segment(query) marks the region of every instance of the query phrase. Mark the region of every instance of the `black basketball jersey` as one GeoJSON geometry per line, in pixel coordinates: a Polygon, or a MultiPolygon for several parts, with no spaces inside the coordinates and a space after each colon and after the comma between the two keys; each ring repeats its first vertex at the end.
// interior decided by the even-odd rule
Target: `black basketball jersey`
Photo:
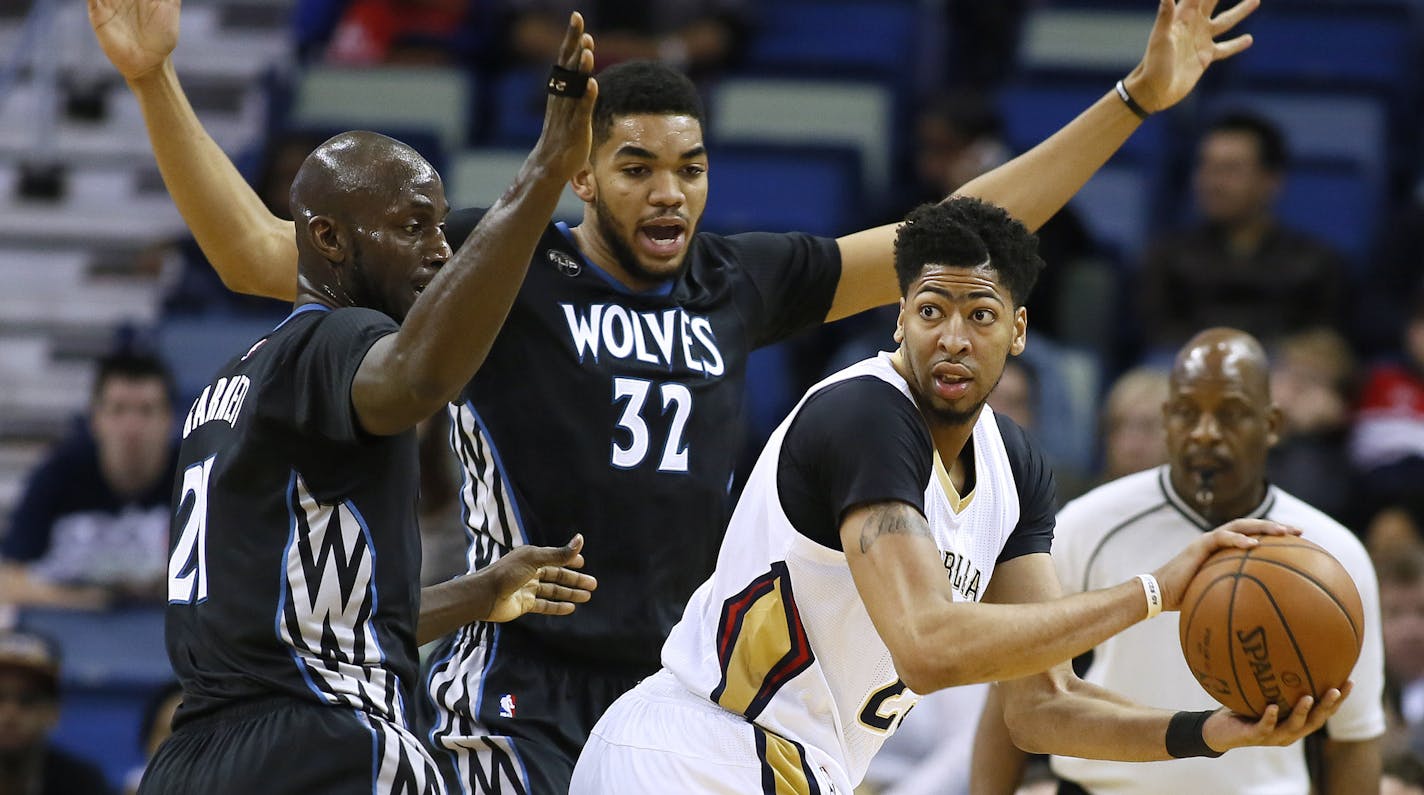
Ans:
{"type": "MultiPolygon", "coordinates": [[[[481,568],[514,544],[559,545],[577,530],[586,536],[587,571],[599,578],[599,591],[573,618],[530,616],[506,626],[506,631],[527,631],[562,655],[656,668],[659,649],[692,592],[710,574],[729,511],[729,489],[743,437],[746,369],[749,352],[824,321],[840,279],[840,256],[835,240],[800,234],[695,235],[681,275],[646,292],[633,292],[580,254],[566,225],[551,224],[542,237],[519,295],[487,359],[453,407],[452,443],[464,467],[463,509],[471,536],[470,565],[481,568]]],[[[479,217],[479,210],[453,213],[447,227],[452,246],[464,239],[479,217]]]]}
{"type": "Polygon", "coordinates": [[[384,437],[367,434],[360,427],[349,397],[353,378],[370,345],[399,327],[375,310],[307,305],[222,368],[198,397],[185,417],[171,528],[166,641],[170,659],[185,691],[179,721],[201,716],[233,702],[278,694],[362,710],[401,725],[417,674],[414,633],[419,603],[420,544],[416,519],[418,468],[414,431],[384,437]]]}

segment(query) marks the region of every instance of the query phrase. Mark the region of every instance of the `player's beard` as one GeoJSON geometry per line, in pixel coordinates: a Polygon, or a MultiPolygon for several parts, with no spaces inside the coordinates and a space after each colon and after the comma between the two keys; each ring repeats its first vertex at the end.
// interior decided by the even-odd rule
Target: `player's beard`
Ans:
{"type": "Polygon", "coordinates": [[[979,413],[987,402],[988,397],[998,385],[1002,377],[1002,372],[994,384],[974,406],[966,410],[957,410],[950,408],[936,406],[925,400],[929,412],[938,420],[950,425],[964,425],[974,421],[979,413]]]}
{"type": "Polygon", "coordinates": [[[656,273],[643,266],[637,259],[630,242],[620,232],[615,218],[605,203],[599,198],[595,198],[593,202],[599,234],[612,255],[625,272],[640,280],[652,282],[661,282],[669,280],[674,275],[656,273]]]}
{"type": "Polygon", "coordinates": [[[372,289],[369,273],[364,264],[364,250],[361,242],[353,238],[352,245],[352,253],[349,264],[349,275],[340,286],[346,292],[353,306],[367,307],[381,312],[399,322],[403,321],[403,316],[397,316],[386,297],[376,290],[372,289]]]}

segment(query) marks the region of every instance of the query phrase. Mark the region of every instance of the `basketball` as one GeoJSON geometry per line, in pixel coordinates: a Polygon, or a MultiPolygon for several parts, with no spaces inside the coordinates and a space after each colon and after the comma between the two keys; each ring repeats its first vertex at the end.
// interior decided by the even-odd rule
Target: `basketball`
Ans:
{"type": "Polygon", "coordinates": [[[1180,644],[1187,664],[1202,687],[1219,702],[1242,715],[1259,716],[1271,702],[1280,705],[1283,716],[1304,694],[1320,698],[1328,689],[1342,686],[1348,679],[1362,647],[1363,611],[1360,596],[1347,570],[1331,555],[1316,544],[1295,536],[1267,536],[1253,549],[1223,549],[1210,556],[1189,584],[1182,601],[1179,623],[1180,644]]]}

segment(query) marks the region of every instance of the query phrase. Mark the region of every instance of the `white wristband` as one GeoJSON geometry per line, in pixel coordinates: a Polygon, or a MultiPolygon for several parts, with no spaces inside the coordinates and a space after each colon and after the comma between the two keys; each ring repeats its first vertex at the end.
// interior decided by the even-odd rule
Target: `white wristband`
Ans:
{"type": "Polygon", "coordinates": [[[1161,613],[1163,608],[1163,602],[1161,590],[1159,584],[1152,574],[1139,574],[1135,577],[1141,582],[1147,602],[1147,619],[1152,619],[1161,613]]]}

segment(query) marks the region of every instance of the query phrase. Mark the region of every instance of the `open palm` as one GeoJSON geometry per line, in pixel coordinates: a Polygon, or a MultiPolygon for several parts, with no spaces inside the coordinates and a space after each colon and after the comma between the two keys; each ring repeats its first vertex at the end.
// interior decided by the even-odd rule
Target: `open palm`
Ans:
{"type": "Polygon", "coordinates": [[[1138,67],[1133,95],[1147,110],[1158,111],[1174,105],[1189,93],[1212,63],[1235,55],[1250,46],[1251,36],[1243,35],[1221,41],[1216,40],[1231,30],[1258,7],[1260,0],[1243,0],[1214,17],[1218,0],[1159,0],[1159,8],[1143,59],[1138,67]]]}
{"type": "Polygon", "coordinates": [[[159,67],[174,49],[178,38],[181,0],[88,0],[88,11],[91,24],[107,57],[126,79],[135,79],[159,67]]]}

